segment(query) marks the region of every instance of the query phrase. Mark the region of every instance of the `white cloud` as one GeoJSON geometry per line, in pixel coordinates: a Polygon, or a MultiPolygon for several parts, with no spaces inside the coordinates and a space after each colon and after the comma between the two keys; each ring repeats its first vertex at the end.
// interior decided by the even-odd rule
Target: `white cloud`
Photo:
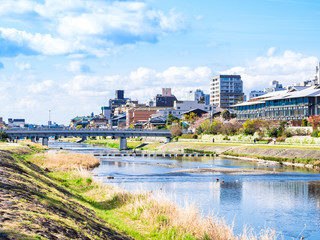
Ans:
{"type": "Polygon", "coordinates": [[[31,49],[38,52],[49,55],[66,54],[64,53],[72,52],[74,48],[77,44],[73,45],[71,43],[64,40],[60,38],[54,38],[49,34],[42,34],[38,33],[34,34],[28,33],[24,31],[20,31],[13,28],[0,28],[0,36],[5,39],[18,43],[20,45],[27,46],[31,49]]]}
{"type": "Polygon", "coordinates": [[[32,93],[46,93],[52,90],[54,86],[54,81],[50,80],[45,80],[45,81],[28,85],[28,91],[32,93]]]}
{"type": "Polygon", "coordinates": [[[71,61],[67,67],[67,70],[71,72],[80,73],[87,73],[91,72],[91,70],[89,66],[80,61],[72,61],[72,63],[71,61]]]}
{"type": "Polygon", "coordinates": [[[74,54],[81,54],[85,53],[98,56],[105,56],[110,54],[111,50],[120,46],[128,44],[134,44],[138,42],[157,42],[159,36],[185,29],[186,25],[182,16],[172,10],[167,14],[161,11],[153,9],[148,3],[136,1],[104,1],[94,0],[90,1],[74,0],[46,0],[42,3],[29,0],[0,1],[0,16],[5,16],[11,21],[19,21],[19,15],[21,18],[21,22],[30,21],[32,25],[39,27],[27,31],[23,31],[13,28],[0,28],[2,38],[19,44],[28,47],[38,53],[49,55],[74,54]],[[26,17],[26,14],[31,15],[34,17],[26,17]]]}
{"type": "Polygon", "coordinates": [[[139,99],[139,101],[145,102],[149,99],[154,97],[156,94],[161,92],[161,88],[166,87],[171,87],[173,92],[175,92],[177,97],[184,100],[186,91],[191,89],[202,88],[205,92],[209,93],[209,83],[211,75],[211,70],[206,67],[200,67],[193,69],[186,67],[170,67],[162,72],[158,72],[152,69],[142,67],[130,73],[128,76],[115,75],[105,76],[104,77],[83,75],[78,75],[64,85],[63,87],[70,95],[75,96],[87,97],[90,96],[105,96],[111,93],[112,94],[118,88],[113,86],[121,86],[120,88],[126,90],[126,95],[135,99],[139,99]]]}
{"type": "Polygon", "coordinates": [[[221,72],[221,74],[241,74],[244,84],[244,88],[246,91],[255,90],[262,90],[269,85],[272,80],[277,80],[285,86],[290,85],[304,81],[309,79],[315,75],[315,68],[318,62],[318,58],[314,56],[306,56],[300,53],[296,53],[288,50],[283,52],[283,54],[277,55],[274,54],[276,48],[270,48],[267,52],[266,56],[261,56],[252,61],[247,62],[246,66],[240,66],[234,67],[225,71],[221,72]]]}
{"type": "Polygon", "coordinates": [[[29,63],[16,63],[16,65],[21,71],[30,70],[31,68],[31,64],[29,63]]]}

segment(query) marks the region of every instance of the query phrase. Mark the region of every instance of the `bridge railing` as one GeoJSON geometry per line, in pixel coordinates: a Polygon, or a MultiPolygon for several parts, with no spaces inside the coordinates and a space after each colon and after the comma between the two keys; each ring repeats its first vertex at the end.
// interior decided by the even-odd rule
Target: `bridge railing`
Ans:
{"type": "Polygon", "coordinates": [[[42,131],[53,131],[57,132],[62,131],[90,131],[113,132],[119,132],[123,131],[128,132],[159,132],[166,133],[171,131],[169,130],[160,129],[155,130],[151,129],[98,129],[87,129],[83,128],[79,129],[73,128],[39,128],[29,129],[17,128],[14,128],[10,129],[6,129],[5,132],[23,132],[42,131]]]}

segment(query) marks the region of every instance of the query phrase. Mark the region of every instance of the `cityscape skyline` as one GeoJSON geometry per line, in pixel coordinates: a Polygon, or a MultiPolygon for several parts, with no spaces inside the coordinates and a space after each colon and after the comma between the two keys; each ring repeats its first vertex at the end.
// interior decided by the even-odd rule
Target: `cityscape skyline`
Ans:
{"type": "Polygon", "coordinates": [[[4,118],[24,118],[31,123],[48,123],[48,110],[51,110],[51,121],[67,124],[73,116],[100,112],[100,106],[105,106],[109,98],[113,98],[115,89],[123,89],[131,99],[146,102],[166,87],[171,88],[177,99],[184,99],[187,91],[198,89],[210,94],[210,79],[219,74],[241,74],[245,94],[252,90],[263,90],[273,80],[277,80],[285,86],[306,80],[314,76],[315,68],[319,60],[320,49],[317,43],[318,34],[320,2],[316,1],[266,0],[257,2],[241,1],[187,3],[183,1],[109,1],[94,0],[89,2],[80,0],[67,1],[39,0],[17,0],[15,1],[0,1],[0,47],[0,97],[1,107],[0,116],[4,118]]]}

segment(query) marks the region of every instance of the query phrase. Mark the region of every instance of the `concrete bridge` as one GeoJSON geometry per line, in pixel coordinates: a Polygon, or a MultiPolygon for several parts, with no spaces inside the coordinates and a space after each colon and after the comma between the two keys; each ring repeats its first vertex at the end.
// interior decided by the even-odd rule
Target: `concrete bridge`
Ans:
{"type": "Polygon", "coordinates": [[[127,149],[127,137],[165,137],[169,143],[171,139],[171,134],[170,130],[136,130],[130,129],[120,130],[98,129],[78,129],[80,130],[72,129],[50,129],[43,128],[45,129],[8,129],[5,131],[10,139],[15,139],[28,138],[34,142],[42,138],[42,145],[48,145],[48,141],[49,137],[53,137],[56,139],[63,137],[81,137],[84,141],[87,137],[94,136],[103,136],[120,137],[120,150],[127,149]]]}

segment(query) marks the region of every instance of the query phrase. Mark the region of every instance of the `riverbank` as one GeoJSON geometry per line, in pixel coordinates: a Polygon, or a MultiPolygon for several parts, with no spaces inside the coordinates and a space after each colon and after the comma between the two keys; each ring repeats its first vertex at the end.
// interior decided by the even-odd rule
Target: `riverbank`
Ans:
{"type": "MultiPolygon", "coordinates": [[[[25,148],[20,149],[0,151],[1,190],[0,199],[1,208],[0,220],[0,231],[4,239],[128,239],[132,237],[136,239],[277,239],[273,231],[261,231],[262,235],[256,236],[246,233],[240,236],[235,236],[230,226],[226,225],[224,221],[213,217],[203,218],[193,205],[186,208],[181,208],[170,202],[160,193],[131,193],[106,185],[94,180],[90,172],[83,169],[92,167],[80,161],[81,169],[76,164],[71,171],[69,164],[66,169],[64,164],[52,165],[52,161],[56,162],[57,156],[51,158],[42,153],[30,156],[32,150],[25,148]]],[[[74,157],[68,159],[61,154],[60,164],[65,158],[68,162],[79,160],[74,157]]]]}
{"type": "MultiPolygon", "coordinates": [[[[266,145],[268,144],[228,143],[222,143],[200,142],[188,139],[188,141],[172,142],[168,143],[158,142],[152,142],[128,141],[128,147],[132,149],[138,149],[144,152],[175,153],[204,153],[217,154],[229,157],[234,157],[240,159],[263,162],[264,161],[268,161],[286,165],[309,168],[320,170],[320,146],[307,144],[303,145],[299,144],[292,144],[288,145],[284,144],[266,145]],[[136,148],[142,145],[140,148],[136,148]]],[[[114,148],[119,148],[118,140],[114,139],[100,139],[94,140],[87,141],[87,143],[103,145],[114,148]]],[[[69,141],[74,141],[74,139],[66,139],[69,141]]]]}

